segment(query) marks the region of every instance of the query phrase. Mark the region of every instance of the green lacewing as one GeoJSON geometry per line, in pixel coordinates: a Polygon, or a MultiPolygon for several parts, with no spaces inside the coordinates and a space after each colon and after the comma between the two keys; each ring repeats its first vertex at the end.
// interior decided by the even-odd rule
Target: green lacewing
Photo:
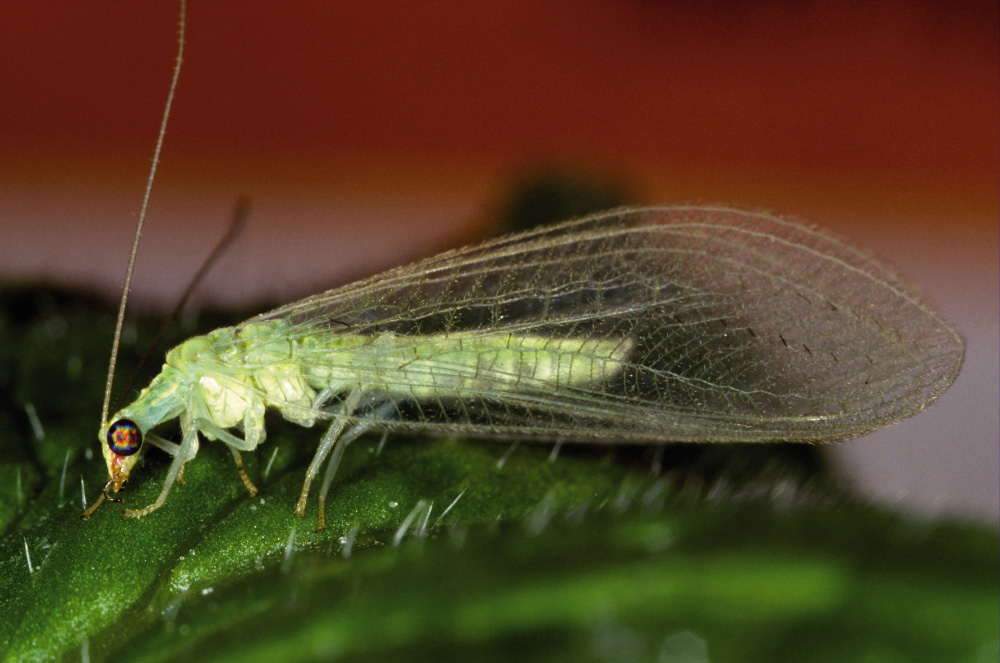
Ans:
{"type": "Polygon", "coordinates": [[[303,514],[311,482],[332,450],[368,429],[606,443],[832,441],[854,437],[916,413],[940,395],[956,376],[964,353],[960,335],[876,260],[818,231],[774,215],[725,207],[681,206],[616,210],[450,252],[284,306],[238,325],[193,338],[170,351],[162,373],[128,406],[112,416],[104,451],[114,492],[132,473],[143,435],[165,421],[179,417],[184,439],[178,447],[148,434],[144,436],[175,455],[158,501],[126,516],[142,516],[161,506],[184,464],[197,454],[199,435],[228,444],[240,468],[239,452],[254,450],[265,440],[264,411],[271,407],[299,426],[327,426],[306,476],[296,514],[303,514]]]}
{"type": "Polygon", "coordinates": [[[302,517],[313,480],[328,462],[319,500],[319,529],[323,529],[325,497],[345,445],[368,430],[601,443],[835,441],[854,437],[914,414],[932,402],[955,380],[964,356],[960,335],[885,267],[867,255],[819,231],[775,215],[721,206],[675,206],[615,210],[453,251],[287,305],[238,325],[195,337],[169,351],[162,372],[127,406],[103,422],[99,436],[110,476],[100,499],[84,513],[85,517],[129,479],[145,440],[174,456],[157,501],[124,515],[139,518],[162,506],[185,464],[197,455],[200,436],[227,444],[249,493],[257,492],[242,466],[240,452],[254,450],[265,441],[264,412],[270,408],[302,427],[326,427],[306,474],[295,513],[302,517]],[[154,434],[153,428],[179,418],[183,440],[177,445],[154,434]]]}

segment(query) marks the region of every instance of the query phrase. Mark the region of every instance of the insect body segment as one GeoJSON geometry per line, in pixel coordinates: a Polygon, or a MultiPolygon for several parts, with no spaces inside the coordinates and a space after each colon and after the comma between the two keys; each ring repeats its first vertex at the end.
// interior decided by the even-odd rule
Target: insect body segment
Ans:
{"type": "MultiPolygon", "coordinates": [[[[265,440],[264,411],[270,407],[278,410],[287,420],[311,428],[318,419],[333,420],[331,430],[339,433],[348,423],[354,426],[351,439],[371,425],[370,418],[356,412],[361,402],[380,405],[379,418],[391,421],[396,402],[455,401],[492,392],[548,392],[600,383],[619,375],[632,344],[628,339],[563,339],[510,334],[457,333],[438,336],[405,336],[389,332],[371,336],[352,335],[337,327],[297,336],[288,322],[272,319],[219,330],[191,339],[169,352],[163,370],[129,407],[118,412],[108,431],[107,463],[117,493],[134,466],[134,459],[123,462],[119,439],[126,439],[130,455],[138,450],[139,426],[146,430],[179,415],[185,440],[178,448],[161,439],[158,443],[176,456],[170,474],[180,476],[185,462],[198,452],[197,432],[230,445],[250,492],[257,492],[243,472],[237,451],[254,449],[265,440]],[[224,429],[241,427],[242,438],[224,429]]],[[[338,437],[328,432],[329,443],[318,451],[304,488],[301,502],[303,509],[311,480],[338,437]]],[[[168,481],[157,503],[131,515],[143,515],[163,504],[170,486],[168,481]]]]}
{"type": "Polygon", "coordinates": [[[327,425],[306,475],[295,513],[303,515],[311,483],[328,457],[331,461],[320,497],[320,528],[325,492],[345,445],[367,429],[607,443],[833,441],[851,438],[918,412],[950,385],[963,361],[963,343],[957,333],[878,262],[822,233],[771,215],[721,207],[671,207],[613,211],[455,251],[296,302],[238,325],[193,338],[170,351],[162,371],[133,403],[112,417],[115,443],[105,451],[112,488],[117,492],[130,474],[138,454],[122,455],[138,439],[118,429],[124,419],[135,423],[149,442],[175,456],[157,502],[126,515],[141,516],[161,506],[184,464],[198,453],[199,435],[228,444],[250,493],[257,491],[243,471],[239,453],[255,449],[265,440],[264,413],[269,407],[300,426],[327,425]],[[150,429],[174,417],[180,420],[182,440],[179,446],[156,436],[150,429]]]}

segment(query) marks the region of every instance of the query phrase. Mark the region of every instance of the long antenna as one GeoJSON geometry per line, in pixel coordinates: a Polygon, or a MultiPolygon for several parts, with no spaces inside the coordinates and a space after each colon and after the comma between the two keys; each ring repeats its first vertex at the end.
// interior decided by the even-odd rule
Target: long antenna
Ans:
{"type": "Polygon", "coordinates": [[[106,427],[111,393],[127,298],[130,288],[136,254],[146,213],[157,166],[159,161],[167,124],[179,77],[182,61],[185,42],[186,10],[186,0],[180,0],[178,47],[172,79],[160,127],[138,219],[130,256],[125,276],[112,347],[102,413],[102,421],[99,436],[103,436],[106,427]]]}

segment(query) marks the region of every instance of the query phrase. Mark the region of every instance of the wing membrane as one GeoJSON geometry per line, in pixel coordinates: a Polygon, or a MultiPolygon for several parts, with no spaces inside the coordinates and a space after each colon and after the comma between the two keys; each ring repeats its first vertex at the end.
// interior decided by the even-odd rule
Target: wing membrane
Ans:
{"type": "Polygon", "coordinates": [[[855,436],[917,412],[939,395],[956,377],[964,353],[959,335],[887,269],[864,254],[813,229],[771,215],[721,207],[672,207],[618,210],[450,252],[284,306],[247,322],[287,320],[287,341],[312,350],[294,352],[295,364],[344,371],[367,391],[370,417],[389,413],[381,426],[436,432],[613,441],[829,441],[855,436]],[[582,381],[537,379],[521,368],[478,369],[488,353],[510,338],[537,339],[561,361],[605,362],[599,377],[582,381]],[[433,352],[439,340],[442,360],[407,365],[404,383],[379,388],[374,365],[399,366],[407,352],[433,352]],[[461,340],[481,356],[475,380],[465,379],[473,359],[446,353],[446,339],[461,340]],[[328,340],[346,336],[361,339],[352,358],[329,351],[328,340]],[[608,357],[610,346],[627,343],[627,351],[608,357]],[[395,340],[390,346],[374,342],[387,334],[395,340]]]}

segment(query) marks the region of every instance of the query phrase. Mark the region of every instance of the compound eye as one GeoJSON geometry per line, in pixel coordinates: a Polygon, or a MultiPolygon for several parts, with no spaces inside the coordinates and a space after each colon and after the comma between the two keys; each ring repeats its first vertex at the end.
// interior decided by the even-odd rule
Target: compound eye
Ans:
{"type": "Polygon", "coordinates": [[[109,426],[107,434],[107,444],[109,449],[114,453],[120,456],[129,456],[134,454],[139,450],[142,440],[142,433],[137,424],[131,420],[125,419],[119,419],[109,426]]]}

